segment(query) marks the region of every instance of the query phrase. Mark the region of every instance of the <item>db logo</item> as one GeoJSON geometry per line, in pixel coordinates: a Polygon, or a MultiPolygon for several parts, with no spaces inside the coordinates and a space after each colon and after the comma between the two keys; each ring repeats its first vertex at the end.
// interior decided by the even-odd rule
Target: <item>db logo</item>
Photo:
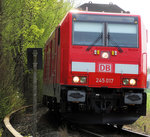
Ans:
{"type": "Polygon", "coordinates": [[[112,72],[112,68],[111,64],[99,64],[99,72],[112,72]]]}

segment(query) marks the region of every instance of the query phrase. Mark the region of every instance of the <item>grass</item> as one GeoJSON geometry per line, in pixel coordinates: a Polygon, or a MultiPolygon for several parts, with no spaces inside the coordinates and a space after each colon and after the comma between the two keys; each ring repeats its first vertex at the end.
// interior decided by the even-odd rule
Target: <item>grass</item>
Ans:
{"type": "Polygon", "coordinates": [[[149,93],[150,93],[150,89],[146,89],[146,92],[149,93]]]}
{"type": "Polygon", "coordinates": [[[147,111],[150,111],[150,89],[149,89],[145,92],[147,92],[147,111]]]}
{"type": "Polygon", "coordinates": [[[150,112],[150,89],[146,89],[147,97],[147,112],[150,112]]]}

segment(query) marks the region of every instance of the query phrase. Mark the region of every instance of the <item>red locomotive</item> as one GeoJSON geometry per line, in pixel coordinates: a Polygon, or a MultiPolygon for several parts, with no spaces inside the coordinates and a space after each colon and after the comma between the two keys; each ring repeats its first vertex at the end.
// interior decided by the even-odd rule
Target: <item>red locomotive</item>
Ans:
{"type": "Polygon", "coordinates": [[[105,124],[107,123],[121,125],[134,123],[140,116],[146,115],[146,94],[143,89],[146,88],[147,64],[147,57],[146,46],[147,42],[146,35],[146,30],[141,20],[141,16],[122,13],[116,13],[94,12],[84,11],[72,12],[70,11],[51,35],[46,43],[44,54],[45,52],[44,65],[44,84],[43,103],[47,105],[51,110],[60,112],[64,116],[74,122],[105,124]]]}

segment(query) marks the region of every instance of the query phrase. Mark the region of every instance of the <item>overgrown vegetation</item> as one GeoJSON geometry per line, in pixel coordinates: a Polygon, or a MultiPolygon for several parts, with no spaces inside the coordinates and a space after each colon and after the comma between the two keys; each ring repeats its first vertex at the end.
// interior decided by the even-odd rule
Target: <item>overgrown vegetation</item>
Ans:
{"type": "Polygon", "coordinates": [[[3,117],[14,109],[18,108],[23,104],[22,95],[19,91],[19,89],[18,88],[14,86],[14,81],[15,77],[14,72],[14,64],[10,53],[8,51],[6,55],[5,54],[1,55],[0,60],[1,65],[0,66],[0,121],[1,121],[3,117]]]}
{"type": "MultiPolygon", "coordinates": [[[[26,102],[29,102],[28,98],[33,98],[29,94],[32,90],[32,71],[28,70],[26,66],[27,62],[26,57],[26,48],[39,47],[43,48],[45,42],[48,38],[50,34],[58,24],[60,21],[71,7],[71,4],[62,0],[59,1],[55,0],[0,0],[0,123],[4,116],[9,113],[13,110],[21,106],[24,102],[24,95],[29,95],[26,98],[26,102]]],[[[41,94],[42,84],[42,70],[38,72],[38,83],[39,95],[41,94]]]]}

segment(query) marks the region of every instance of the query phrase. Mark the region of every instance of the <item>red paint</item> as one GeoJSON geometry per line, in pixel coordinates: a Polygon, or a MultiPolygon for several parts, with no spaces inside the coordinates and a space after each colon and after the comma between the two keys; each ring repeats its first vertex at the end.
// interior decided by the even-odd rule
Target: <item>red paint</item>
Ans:
{"type": "Polygon", "coordinates": [[[131,86],[126,86],[126,87],[139,88],[146,88],[147,65],[146,62],[147,55],[146,50],[146,30],[141,22],[140,16],[133,15],[127,14],[110,14],[106,13],[88,12],[79,12],[79,14],[94,14],[101,15],[124,16],[134,16],[138,17],[139,22],[138,26],[139,34],[138,32],[139,39],[138,43],[140,48],[122,48],[123,52],[121,54],[116,47],[100,47],[93,46],[89,51],[85,50],[89,47],[85,46],[79,45],[81,46],[72,45],[72,12],[69,12],[61,23],[60,26],[60,45],[58,45],[58,26],[56,29],[47,41],[44,52],[45,53],[44,60],[44,83],[64,85],[84,85],[90,87],[101,87],[116,88],[120,88],[125,87],[122,83],[123,78],[137,78],[137,85],[133,87],[131,86]],[[96,62],[95,71],[97,72],[72,72],[72,61],[77,62],[96,62]],[[139,65],[139,74],[115,74],[115,64],[134,64],[139,65]],[[87,84],[75,84],[71,81],[73,76],[87,76],[87,84]],[[110,53],[110,58],[106,59],[101,58],[101,55],[94,55],[94,50],[99,50],[100,52],[105,51],[110,53]],[[111,55],[112,51],[118,51],[116,56],[111,55]]]}

